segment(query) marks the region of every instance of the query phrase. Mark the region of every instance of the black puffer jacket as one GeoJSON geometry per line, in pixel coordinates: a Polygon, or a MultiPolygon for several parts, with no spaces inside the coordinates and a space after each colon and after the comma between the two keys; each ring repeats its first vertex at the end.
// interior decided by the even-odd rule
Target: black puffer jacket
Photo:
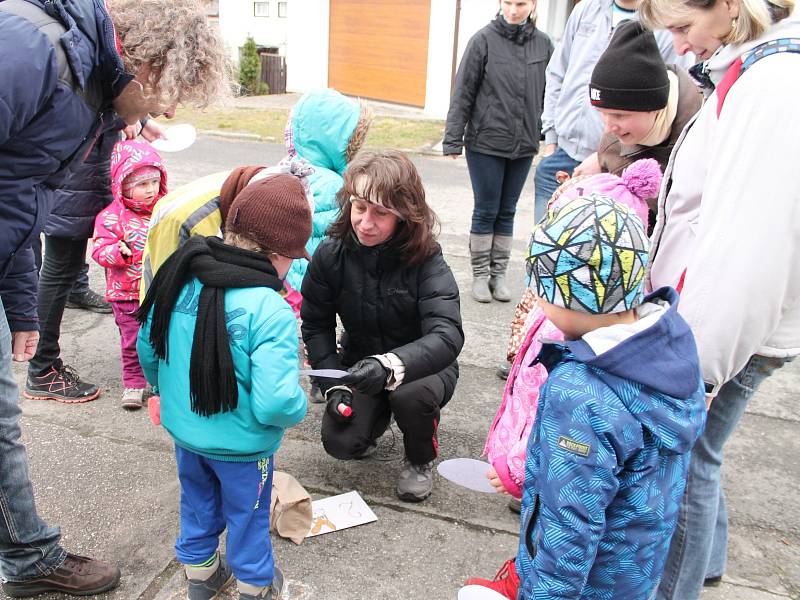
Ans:
{"type": "Polygon", "coordinates": [[[553,46],[548,36],[537,29],[532,21],[520,26],[509,25],[499,16],[471,38],[460,63],[448,113],[443,146],[443,154],[460,154],[463,146],[477,152],[513,159],[537,154],[539,145],[545,83],[545,70],[553,51],[553,46]]]}
{"type": "Polygon", "coordinates": [[[348,367],[364,357],[391,352],[397,355],[405,365],[404,381],[408,382],[440,372],[455,363],[464,343],[460,311],[459,291],[451,271],[439,249],[420,265],[407,266],[400,260],[398,251],[391,242],[375,247],[366,247],[351,239],[345,243],[336,239],[326,239],[315,251],[302,284],[302,334],[311,364],[315,369],[348,367]],[[346,331],[341,355],[337,354],[335,331],[337,313],[346,331]]]}

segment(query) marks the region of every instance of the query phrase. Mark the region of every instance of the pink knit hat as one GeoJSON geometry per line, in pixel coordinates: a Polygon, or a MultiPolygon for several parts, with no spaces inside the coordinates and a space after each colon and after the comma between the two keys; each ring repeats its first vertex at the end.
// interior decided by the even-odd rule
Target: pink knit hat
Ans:
{"type": "Polygon", "coordinates": [[[548,209],[552,211],[574,199],[592,193],[606,195],[633,210],[642,221],[646,229],[648,222],[648,208],[646,200],[657,197],[661,186],[662,174],[659,163],[654,159],[648,158],[635,161],[624,170],[621,176],[605,173],[590,176],[575,182],[568,180],[562,185],[564,189],[548,209]]]}

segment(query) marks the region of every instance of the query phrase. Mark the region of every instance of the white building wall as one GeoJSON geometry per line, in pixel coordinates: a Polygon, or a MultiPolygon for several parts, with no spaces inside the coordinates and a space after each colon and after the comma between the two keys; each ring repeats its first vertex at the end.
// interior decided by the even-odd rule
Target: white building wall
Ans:
{"type": "Polygon", "coordinates": [[[330,0],[303,0],[303,14],[290,15],[287,36],[287,91],[302,93],[328,87],[328,79],[330,0]]]}
{"type": "MultiPolygon", "coordinates": [[[[287,37],[290,17],[278,17],[278,0],[269,0],[269,17],[254,17],[254,0],[220,0],[219,5],[219,25],[222,38],[232,60],[237,64],[239,59],[239,49],[245,42],[248,35],[252,36],[258,46],[278,47],[280,54],[285,56],[287,52],[287,37]]],[[[289,15],[292,9],[291,0],[286,0],[289,15]]]]}
{"type": "MultiPolygon", "coordinates": [[[[287,73],[287,91],[303,93],[328,86],[330,0],[304,0],[304,14],[288,18],[288,30],[286,39],[287,73]]],[[[444,120],[449,106],[456,11],[456,0],[431,0],[426,86],[425,115],[444,120]]],[[[469,40],[477,31],[489,23],[497,13],[499,6],[497,0],[461,0],[457,53],[457,66],[460,61],[469,40]]],[[[571,3],[567,0],[538,0],[538,26],[557,42],[563,30],[571,3]]],[[[222,0],[220,9],[230,2],[238,3],[242,0],[222,0]]]]}

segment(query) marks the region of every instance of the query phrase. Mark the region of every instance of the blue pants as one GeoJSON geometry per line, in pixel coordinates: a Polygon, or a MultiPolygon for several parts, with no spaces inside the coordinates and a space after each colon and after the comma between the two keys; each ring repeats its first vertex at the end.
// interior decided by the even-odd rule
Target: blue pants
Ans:
{"type": "Polygon", "coordinates": [[[559,185],[556,180],[555,176],[558,171],[564,171],[571,175],[573,171],[581,162],[570,157],[562,148],[557,148],[555,152],[551,155],[541,159],[537,166],[534,179],[535,185],[535,207],[534,216],[537,223],[545,214],[548,201],[559,185]]]}
{"type": "Polygon", "coordinates": [[[1,299],[0,300],[0,574],[9,581],[18,582],[49,575],[65,561],[66,553],[59,545],[60,532],[57,528],[48,526],[37,515],[31,483],[29,477],[27,453],[20,440],[19,416],[21,412],[18,404],[19,394],[12,368],[11,347],[11,336],[1,299]]]}
{"type": "Polygon", "coordinates": [[[657,595],[658,600],[697,600],[700,596],[705,578],[721,576],[725,570],[728,532],[728,519],[720,476],[724,445],[737,426],[752,395],[766,378],[791,359],[771,358],[754,355],[742,371],[722,387],[710,407],[704,432],[693,448],[683,501],[657,595]]]}
{"type": "Polygon", "coordinates": [[[226,553],[228,563],[238,581],[258,586],[272,585],[274,565],[270,535],[270,508],[273,466],[273,458],[247,462],[233,462],[210,459],[176,446],[175,450],[178,473],[181,486],[180,513],[180,533],[175,546],[177,558],[182,564],[197,565],[206,562],[217,551],[220,534],[227,528],[226,553]]]}
{"type": "Polygon", "coordinates": [[[470,232],[474,234],[493,234],[507,236],[513,235],[513,226],[517,203],[530,169],[533,157],[524,157],[513,160],[472,151],[466,148],[466,157],[474,198],[474,207],[470,232]]]}

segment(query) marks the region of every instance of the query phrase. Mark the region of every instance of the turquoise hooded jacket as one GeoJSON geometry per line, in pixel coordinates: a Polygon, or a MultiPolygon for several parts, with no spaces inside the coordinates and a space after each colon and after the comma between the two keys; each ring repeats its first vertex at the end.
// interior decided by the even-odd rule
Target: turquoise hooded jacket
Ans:
{"type": "Polygon", "coordinates": [[[285,430],[303,420],[307,409],[306,396],[299,383],[298,343],[297,326],[292,310],[278,293],[265,287],[229,289],[225,291],[225,307],[229,340],[238,384],[238,404],[236,410],[204,417],[191,411],[189,378],[190,360],[199,298],[203,285],[194,277],[183,287],[170,319],[168,334],[167,360],[158,359],[149,341],[152,312],[140,330],[137,345],[139,359],[148,382],[159,389],[161,396],[161,422],[180,447],[212,459],[227,461],[253,461],[273,455],[279,446],[285,430]]]}
{"type": "MultiPolygon", "coordinates": [[[[309,176],[309,185],[313,195],[314,211],[312,222],[312,235],[305,247],[311,256],[325,236],[326,231],[340,211],[335,197],[343,185],[342,176],[347,166],[346,152],[350,139],[356,128],[360,117],[360,104],[332,89],[304,94],[291,111],[291,146],[286,149],[291,155],[293,151],[314,166],[314,173],[309,176]]],[[[308,265],[306,259],[296,259],[286,279],[293,288],[299,290],[308,265]]]]}

